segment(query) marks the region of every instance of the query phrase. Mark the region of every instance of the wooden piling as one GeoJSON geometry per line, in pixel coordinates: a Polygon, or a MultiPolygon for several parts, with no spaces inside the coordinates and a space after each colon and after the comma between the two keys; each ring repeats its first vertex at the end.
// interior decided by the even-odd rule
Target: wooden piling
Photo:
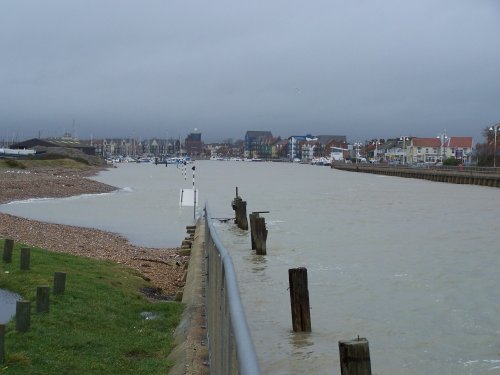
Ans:
{"type": "Polygon", "coordinates": [[[31,302],[23,300],[24,301],[16,301],[16,330],[19,332],[27,332],[30,327],[30,314],[31,302]]]}
{"type": "Polygon", "coordinates": [[[31,252],[30,248],[21,248],[20,263],[20,269],[23,270],[29,270],[30,268],[30,256],[31,252]]]}
{"type": "Polygon", "coordinates": [[[5,347],[4,343],[5,341],[6,325],[4,324],[0,324],[0,364],[2,364],[4,363],[5,353],[5,347]]]}
{"type": "Polygon", "coordinates": [[[358,337],[357,339],[346,341],[339,341],[339,349],[340,359],[341,375],[372,375],[369,349],[369,345],[367,339],[358,337]]]}
{"type": "Polygon", "coordinates": [[[259,215],[258,213],[252,212],[253,213],[249,214],[250,227],[251,241],[251,249],[254,250],[256,249],[255,238],[255,219],[260,216],[259,215]]]}
{"type": "Polygon", "coordinates": [[[310,311],[308,287],[307,273],[307,269],[303,267],[292,269],[288,269],[289,277],[289,285],[293,330],[296,332],[311,332],[311,326],[310,311]]]}
{"type": "Polygon", "coordinates": [[[267,231],[265,223],[265,218],[261,217],[257,217],[255,220],[255,238],[254,236],[256,255],[267,255],[267,246],[266,244],[268,231],[267,231]]]}
{"type": "Polygon", "coordinates": [[[49,300],[50,290],[49,286],[45,285],[41,286],[37,286],[36,300],[36,312],[39,313],[48,313],[49,311],[49,300]]]}
{"type": "Polygon", "coordinates": [[[55,271],[54,276],[53,294],[63,294],[65,290],[66,277],[66,273],[62,272],[56,272],[55,271]]]}
{"type": "Polygon", "coordinates": [[[12,239],[5,239],[4,244],[3,257],[3,261],[7,263],[11,263],[12,261],[12,255],[14,244],[14,240],[12,239]]]}
{"type": "Polygon", "coordinates": [[[244,230],[248,230],[248,222],[246,212],[246,201],[243,201],[241,197],[236,197],[232,202],[232,207],[235,212],[235,222],[239,228],[244,230]]]}

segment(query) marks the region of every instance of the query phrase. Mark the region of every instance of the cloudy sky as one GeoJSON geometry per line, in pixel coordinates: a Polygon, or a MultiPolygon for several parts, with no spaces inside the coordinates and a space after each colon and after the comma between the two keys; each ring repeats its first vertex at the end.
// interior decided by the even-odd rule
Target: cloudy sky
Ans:
{"type": "Polygon", "coordinates": [[[197,127],[206,141],[243,138],[246,130],[270,130],[275,135],[325,134],[346,135],[351,142],[378,137],[417,136],[435,137],[445,129],[448,135],[471,136],[481,142],[481,128],[500,122],[500,0],[271,0],[232,1],[149,0],[0,0],[0,139],[60,136],[67,130],[82,138],[121,137],[183,137],[197,127]]]}

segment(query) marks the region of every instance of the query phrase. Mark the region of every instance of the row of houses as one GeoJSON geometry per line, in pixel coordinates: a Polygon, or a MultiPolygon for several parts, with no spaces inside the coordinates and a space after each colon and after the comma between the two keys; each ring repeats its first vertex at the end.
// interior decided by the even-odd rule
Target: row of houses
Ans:
{"type": "Polygon", "coordinates": [[[333,148],[343,148],[347,149],[348,146],[346,136],[330,135],[320,135],[316,136],[310,135],[291,136],[286,139],[282,139],[279,137],[274,137],[270,131],[247,131],[245,135],[244,144],[244,157],[249,158],[255,158],[274,159],[276,158],[287,159],[291,161],[296,160],[307,162],[317,157],[329,157],[333,148]]]}
{"type": "MultiPolygon", "coordinates": [[[[453,158],[458,160],[465,164],[469,164],[472,162],[473,150],[473,137],[444,137],[435,138],[427,137],[423,138],[419,137],[402,137],[400,138],[390,139],[386,141],[374,140],[359,148],[358,152],[360,156],[372,161],[406,164],[427,163],[435,163],[442,162],[447,159],[453,158]]],[[[352,147],[351,155],[356,155],[356,147],[352,147]]]]}
{"type": "Polygon", "coordinates": [[[465,163],[471,163],[473,148],[473,137],[450,137],[444,136],[437,138],[403,137],[385,140],[376,139],[363,143],[348,144],[346,136],[340,135],[296,135],[283,139],[276,137],[269,131],[247,131],[243,140],[239,141],[210,144],[204,144],[201,138],[201,133],[195,129],[182,143],[180,139],[160,139],[138,140],[130,138],[104,139],[98,140],[82,141],[69,137],[65,137],[58,139],[40,139],[36,138],[16,144],[16,148],[57,147],[67,147],[79,149],[88,155],[99,155],[104,157],[116,155],[130,156],[134,157],[144,155],[159,156],[176,154],[206,157],[217,156],[229,156],[268,159],[279,159],[293,161],[309,162],[315,158],[355,159],[362,158],[377,162],[406,163],[432,163],[441,162],[449,158],[456,158],[465,163]]]}
{"type": "Polygon", "coordinates": [[[339,151],[342,159],[353,159],[360,158],[376,162],[386,162],[406,164],[411,163],[433,163],[442,162],[447,159],[454,158],[468,164],[472,162],[473,148],[473,137],[449,137],[445,135],[436,138],[430,137],[403,137],[386,140],[377,139],[360,144],[359,143],[349,144],[345,136],[337,135],[317,135],[291,136],[284,140],[274,137],[270,131],[247,131],[244,143],[244,156],[251,158],[274,158],[278,157],[305,162],[309,162],[315,158],[326,157],[338,159],[339,151]]]}

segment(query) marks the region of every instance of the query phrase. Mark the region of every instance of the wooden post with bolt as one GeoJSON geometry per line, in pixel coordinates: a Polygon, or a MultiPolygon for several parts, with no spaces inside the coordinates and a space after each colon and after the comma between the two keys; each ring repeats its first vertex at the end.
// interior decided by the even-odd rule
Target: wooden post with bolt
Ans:
{"type": "Polygon", "coordinates": [[[339,349],[340,359],[341,375],[372,375],[369,349],[369,345],[367,339],[358,337],[357,339],[346,341],[339,341],[339,349]]]}

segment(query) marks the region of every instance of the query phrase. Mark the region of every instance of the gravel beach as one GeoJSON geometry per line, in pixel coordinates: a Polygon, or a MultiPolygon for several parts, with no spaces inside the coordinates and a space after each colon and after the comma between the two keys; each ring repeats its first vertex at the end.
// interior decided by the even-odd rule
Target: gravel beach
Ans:
{"type": "MultiPolygon", "coordinates": [[[[124,238],[118,235],[103,231],[64,225],[51,224],[0,213],[0,238],[11,238],[17,242],[50,250],[98,259],[104,259],[127,265],[139,271],[146,280],[150,280],[154,287],[148,295],[152,297],[170,299],[185,286],[183,280],[185,264],[190,257],[180,255],[180,248],[168,249],[155,249],[133,246],[124,238]]],[[[116,188],[87,178],[102,170],[97,167],[91,167],[84,169],[45,169],[41,168],[20,170],[15,169],[5,170],[0,170],[0,204],[12,201],[32,198],[63,197],[92,193],[102,193],[116,190],[116,188]]]]}

